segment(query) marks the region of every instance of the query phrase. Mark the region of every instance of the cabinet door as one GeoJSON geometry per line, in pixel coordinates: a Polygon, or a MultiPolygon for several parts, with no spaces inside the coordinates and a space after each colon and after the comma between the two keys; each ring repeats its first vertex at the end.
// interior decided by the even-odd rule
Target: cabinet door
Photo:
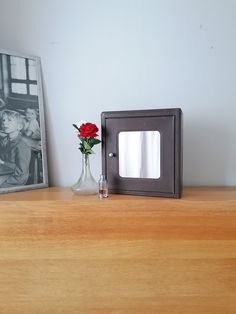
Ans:
{"type": "Polygon", "coordinates": [[[169,197],[180,197],[181,187],[181,109],[162,109],[160,110],[130,111],[120,112],[106,112],[102,113],[102,134],[103,172],[107,177],[110,191],[114,193],[149,195],[157,195],[169,197]]]}

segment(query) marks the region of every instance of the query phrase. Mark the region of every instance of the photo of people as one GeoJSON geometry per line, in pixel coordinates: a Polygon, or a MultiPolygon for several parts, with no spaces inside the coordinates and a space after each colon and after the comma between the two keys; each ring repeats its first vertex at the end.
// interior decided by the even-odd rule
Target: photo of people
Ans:
{"type": "Polygon", "coordinates": [[[8,192],[31,188],[35,188],[47,186],[47,171],[44,132],[45,128],[44,124],[43,109],[41,90],[41,81],[39,81],[38,65],[38,59],[33,57],[17,56],[0,51],[0,192],[8,192]]]}

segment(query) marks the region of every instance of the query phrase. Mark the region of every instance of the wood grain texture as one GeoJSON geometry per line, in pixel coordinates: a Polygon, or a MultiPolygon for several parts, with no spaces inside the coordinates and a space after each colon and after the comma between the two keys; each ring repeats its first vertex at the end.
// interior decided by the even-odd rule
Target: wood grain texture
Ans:
{"type": "Polygon", "coordinates": [[[161,198],[123,195],[112,195],[106,200],[99,200],[96,196],[82,197],[74,196],[69,189],[57,188],[44,189],[0,195],[0,313],[12,314],[25,313],[42,313],[121,314],[184,313],[188,314],[213,313],[219,314],[236,313],[236,188],[184,188],[183,199],[165,199],[161,198]]]}

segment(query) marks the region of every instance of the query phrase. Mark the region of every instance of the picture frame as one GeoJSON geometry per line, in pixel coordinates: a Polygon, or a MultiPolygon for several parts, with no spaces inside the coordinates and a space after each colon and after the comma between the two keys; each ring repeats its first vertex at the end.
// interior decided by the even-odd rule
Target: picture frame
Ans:
{"type": "Polygon", "coordinates": [[[180,198],[182,193],[182,110],[179,108],[172,108],[168,109],[135,110],[129,111],[109,111],[101,113],[102,137],[102,171],[108,180],[109,192],[113,193],[169,197],[176,198],[180,198]]]}
{"type": "Polygon", "coordinates": [[[42,84],[40,58],[35,56],[26,55],[0,49],[0,193],[5,193],[33,189],[48,187],[48,173],[46,143],[45,120],[42,84]]]}

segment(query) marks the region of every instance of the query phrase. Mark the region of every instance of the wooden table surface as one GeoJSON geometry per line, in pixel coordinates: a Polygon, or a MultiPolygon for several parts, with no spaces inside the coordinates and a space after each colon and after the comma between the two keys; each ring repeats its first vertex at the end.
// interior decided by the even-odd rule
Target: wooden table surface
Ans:
{"type": "Polygon", "coordinates": [[[95,196],[81,197],[73,195],[69,189],[57,188],[46,189],[0,195],[0,314],[13,314],[17,313],[32,314],[38,313],[115,314],[127,313],[132,314],[144,314],[161,313],[176,314],[180,313],[193,314],[213,313],[217,314],[236,313],[236,188],[184,188],[183,199],[169,199],[154,197],[119,195],[111,195],[107,200],[100,200],[95,196]]]}

